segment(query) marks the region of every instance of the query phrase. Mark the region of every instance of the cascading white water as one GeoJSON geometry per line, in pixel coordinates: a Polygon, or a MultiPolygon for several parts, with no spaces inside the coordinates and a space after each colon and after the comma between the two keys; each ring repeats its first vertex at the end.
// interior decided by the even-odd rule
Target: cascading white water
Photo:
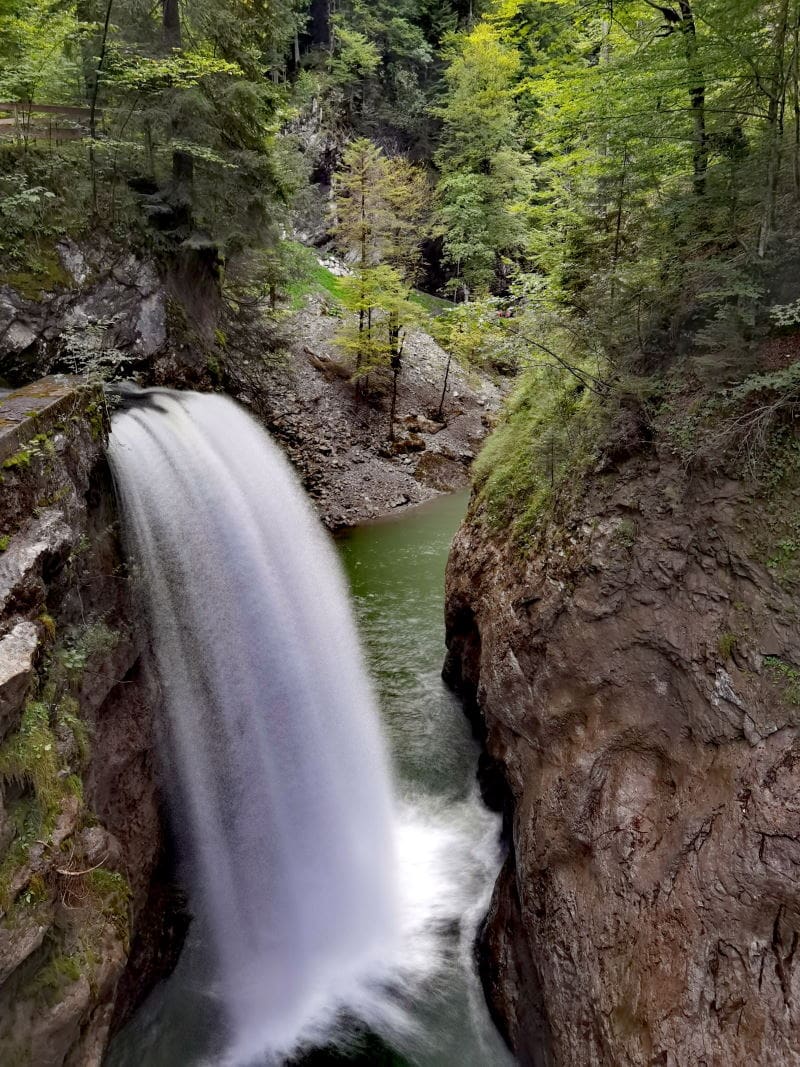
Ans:
{"type": "Polygon", "coordinates": [[[114,416],[109,456],[121,504],[131,560],[137,571],[165,704],[165,775],[174,799],[173,821],[188,862],[191,901],[214,960],[213,971],[227,1022],[231,1062],[245,1064],[286,1053],[350,986],[358,986],[396,956],[400,922],[396,888],[395,821],[386,755],[337,558],[282,455],[256,423],[230,400],[215,396],[148,390],[136,392],[127,408],[114,416]]]}

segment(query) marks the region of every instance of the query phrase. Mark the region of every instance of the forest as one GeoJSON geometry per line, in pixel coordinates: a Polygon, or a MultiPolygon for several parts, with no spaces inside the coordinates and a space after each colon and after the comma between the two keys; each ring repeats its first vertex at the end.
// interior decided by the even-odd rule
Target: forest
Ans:
{"type": "MultiPolygon", "coordinates": [[[[454,302],[434,326],[456,359],[524,375],[507,421],[542,428],[524,462],[500,433],[482,464],[496,512],[547,494],[562,467],[596,434],[595,420],[610,404],[655,408],[687,392],[739,384],[758,368],[761,345],[800,318],[790,281],[796,269],[797,208],[800,191],[800,9],[788,0],[682,0],[662,5],[643,0],[496,0],[468,5],[440,0],[395,3],[182,2],[3,0],[0,95],[6,102],[0,146],[0,248],[7,282],[28,275],[34,287],[58,269],[51,246],[59,234],[101,233],[169,255],[182,243],[212,246],[229,278],[243,273],[275,299],[309,270],[309,258],[291,237],[298,204],[328,196],[328,239],[354,266],[341,298],[356,318],[341,339],[357,377],[376,369],[400,373],[403,329],[419,311],[408,298],[419,287],[454,302]],[[311,127],[328,139],[327,151],[314,159],[302,135],[311,127]]],[[[746,387],[771,397],[769,423],[795,401],[795,372],[778,361],[746,387]]],[[[769,428],[748,425],[743,449],[749,457],[769,428]]]]}

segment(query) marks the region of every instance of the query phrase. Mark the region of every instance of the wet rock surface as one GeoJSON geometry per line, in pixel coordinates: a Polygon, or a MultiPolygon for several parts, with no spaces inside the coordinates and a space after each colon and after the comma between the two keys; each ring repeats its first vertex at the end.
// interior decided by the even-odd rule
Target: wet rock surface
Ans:
{"type": "Polygon", "coordinates": [[[800,939],[800,692],[794,682],[800,654],[797,598],[758,557],[747,531],[756,503],[746,486],[719,473],[688,474],[667,455],[634,456],[591,482],[584,499],[532,549],[524,550],[473,514],[455,541],[448,571],[448,675],[463,690],[504,783],[511,853],[498,882],[481,947],[483,979],[493,1013],[522,1064],[641,1065],[800,1064],[800,968],[796,954],[800,939]]]}
{"type": "Polygon", "coordinates": [[[71,370],[70,345],[99,358],[102,352],[113,353],[114,360],[128,359],[133,366],[157,353],[166,344],[168,289],[153,261],[101,240],[83,246],[65,238],[55,248],[59,267],[53,279],[27,278],[27,286],[17,282],[0,284],[0,375],[19,387],[55,370],[71,370]]]}
{"type": "Polygon", "coordinates": [[[0,399],[0,992],[0,1063],[84,1067],[100,1063],[115,1011],[120,1020],[174,961],[176,946],[149,955],[151,942],[159,942],[175,911],[153,904],[155,882],[168,883],[165,871],[155,876],[165,847],[153,753],[153,714],[160,697],[142,669],[142,648],[119,544],[113,492],[104,458],[106,419],[102,396],[76,379],[55,377],[0,399]],[[137,964],[125,970],[132,951],[137,964]]]}

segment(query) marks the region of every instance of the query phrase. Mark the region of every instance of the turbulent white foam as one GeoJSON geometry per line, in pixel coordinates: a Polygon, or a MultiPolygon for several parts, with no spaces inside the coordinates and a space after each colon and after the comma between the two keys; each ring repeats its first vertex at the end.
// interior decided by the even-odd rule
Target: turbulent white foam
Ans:
{"type": "MultiPolygon", "coordinates": [[[[442,1014],[442,1004],[467,974],[474,978],[468,993],[475,1016],[481,1020],[487,1015],[472,959],[477,928],[488,907],[490,891],[500,863],[497,818],[484,807],[477,794],[457,803],[420,794],[404,799],[398,806],[396,828],[399,858],[399,937],[373,969],[366,969],[354,981],[345,982],[298,1037],[299,1044],[311,1047],[337,1041],[346,1044],[352,1033],[352,1024],[364,1025],[417,1062],[426,1062],[426,1052],[436,1053],[435,1043],[442,1035],[429,1032],[430,1022],[442,1014]],[[427,1018],[421,1005],[431,1009],[427,1018]]],[[[480,1060],[482,1067],[507,1062],[496,1040],[480,1060]]],[[[475,1032],[485,1029],[479,1020],[475,1032]]]]}
{"type": "Polygon", "coordinates": [[[285,460],[264,432],[232,402],[217,396],[151,391],[114,418],[110,454],[132,556],[138,568],[166,710],[165,768],[174,796],[174,820],[189,860],[192,905],[209,940],[233,1047],[232,1062],[244,1063],[292,1048],[304,1032],[365,975],[374,975],[397,951],[399,931],[395,826],[386,756],[338,561],[285,460]]]}

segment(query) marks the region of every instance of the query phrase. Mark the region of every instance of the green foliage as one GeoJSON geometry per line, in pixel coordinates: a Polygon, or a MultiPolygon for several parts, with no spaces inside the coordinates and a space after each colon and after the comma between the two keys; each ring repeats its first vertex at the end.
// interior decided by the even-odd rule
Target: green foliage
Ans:
{"type": "Polygon", "coordinates": [[[361,134],[373,136],[391,131],[390,141],[414,145],[416,155],[429,154],[435,131],[435,121],[429,107],[437,92],[444,63],[441,48],[446,36],[465,23],[476,6],[460,0],[340,0],[333,19],[331,48],[308,55],[306,65],[315,67],[313,95],[324,102],[327,123],[334,128],[343,118],[361,134]]]}
{"type": "Polygon", "coordinates": [[[56,722],[60,729],[60,733],[66,730],[73,738],[76,746],[81,767],[85,767],[88,763],[91,753],[90,735],[88,726],[81,717],[79,704],[75,698],[65,694],[58,703],[56,710],[56,722]]]}
{"type": "Polygon", "coordinates": [[[689,457],[723,455],[742,471],[775,488],[783,477],[796,471],[800,462],[800,453],[790,429],[800,409],[800,361],[775,371],[750,374],[734,385],[717,389],[710,397],[672,421],[671,430],[677,447],[689,457]]]}
{"type": "Polygon", "coordinates": [[[770,317],[777,327],[788,327],[788,328],[800,326],[800,299],[788,305],[773,305],[770,309],[770,317]]]}
{"type": "Polygon", "coordinates": [[[355,85],[363,79],[377,71],[381,60],[380,54],[376,46],[361,32],[348,28],[343,18],[340,17],[334,21],[335,45],[328,67],[333,83],[341,88],[348,88],[355,85]]]}
{"type": "Polygon", "coordinates": [[[350,142],[343,154],[341,167],[335,176],[334,231],[339,249],[356,259],[361,268],[387,263],[399,271],[407,282],[414,282],[418,276],[421,258],[421,245],[427,234],[427,216],[429,193],[426,178],[421,170],[402,157],[388,158],[378,146],[363,137],[350,142]]]}
{"type": "Polygon", "coordinates": [[[452,309],[454,305],[451,301],[423,291],[416,290],[411,292],[409,299],[420,307],[435,319],[445,314],[452,309]]]}
{"type": "Polygon", "coordinates": [[[777,657],[769,656],[764,658],[764,664],[767,669],[782,685],[784,699],[791,704],[800,706],[800,669],[777,657]]]}
{"type": "Polygon", "coordinates": [[[142,200],[129,188],[128,181],[156,185],[163,205],[174,209],[174,231],[165,238],[147,234],[152,244],[185,237],[196,226],[229,253],[257,243],[276,242],[291,198],[305,176],[291,136],[280,136],[291,94],[275,75],[282,68],[284,52],[301,22],[300,3],[275,0],[196,0],[180,7],[178,26],[169,29],[162,22],[162,4],[146,8],[136,0],[117,0],[110,9],[111,21],[104,25],[105,10],[83,0],[68,0],[55,6],[48,0],[32,0],[25,9],[15,4],[0,14],[0,97],[17,101],[15,135],[0,142],[0,246],[25,272],[32,244],[49,235],[78,234],[88,221],[120,233],[147,229],[142,200]],[[36,106],[70,106],[69,111],[40,113],[36,106]]]}
{"type": "Polygon", "coordinates": [[[61,784],[58,776],[59,766],[56,739],[50,724],[50,709],[45,703],[31,702],[25,707],[19,730],[6,739],[0,747],[0,778],[5,783],[13,783],[19,786],[32,786],[41,817],[44,821],[53,818],[58,809],[58,804],[61,794],[61,784]]]}
{"type": "Polygon", "coordinates": [[[341,280],[342,304],[351,314],[337,333],[336,344],[342,352],[352,357],[355,378],[365,377],[375,371],[391,369],[393,361],[401,359],[404,332],[408,327],[419,322],[421,318],[420,310],[410,299],[410,290],[396,270],[388,265],[380,265],[357,270],[354,274],[341,280]]]}
{"type": "Polygon", "coordinates": [[[80,979],[87,970],[85,955],[80,951],[68,954],[56,951],[38,971],[25,988],[25,994],[50,1005],[57,1003],[62,998],[66,988],[80,979]]]}
{"type": "Polygon", "coordinates": [[[595,396],[564,371],[546,370],[527,370],[507,404],[502,421],[479,455],[474,466],[474,478],[480,503],[490,524],[496,528],[511,528],[511,532],[523,541],[529,538],[546,512],[565,488],[569,490],[595,454],[601,435],[603,416],[595,396]]]}
{"type": "Polygon", "coordinates": [[[122,873],[98,867],[88,873],[85,877],[85,887],[95,909],[114,925],[122,938],[127,939],[130,923],[130,906],[132,898],[132,892],[129,882],[122,873]]]}
{"type": "Polygon", "coordinates": [[[431,327],[434,338],[467,369],[478,369],[488,373],[499,371],[508,374],[516,372],[518,354],[513,347],[513,322],[500,316],[499,302],[493,298],[485,297],[468,303],[449,304],[431,327]]]}
{"type": "Polygon", "coordinates": [[[516,106],[516,81],[520,71],[520,55],[490,23],[482,22],[459,40],[446,73],[447,93],[443,105],[436,110],[443,122],[442,141],[435,158],[441,173],[438,189],[438,231],[443,238],[446,257],[455,272],[455,284],[461,284],[467,291],[487,292],[494,282],[502,256],[522,255],[526,241],[524,206],[529,192],[529,166],[522,152],[518,129],[519,117],[516,106]]]}
{"type": "Polygon", "coordinates": [[[70,675],[78,676],[92,659],[109,654],[117,647],[120,639],[119,632],[109,627],[103,620],[87,624],[67,637],[65,644],[58,650],[58,659],[70,675]]]}
{"type": "Polygon", "coordinates": [[[26,467],[30,465],[33,453],[32,449],[23,449],[13,454],[3,461],[2,468],[6,470],[11,470],[26,467]]]}
{"type": "Polygon", "coordinates": [[[0,909],[7,913],[13,903],[12,894],[12,881],[26,862],[30,849],[41,835],[46,824],[36,798],[30,795],[23,796],[6,804],[13,832],[13,838],[0,864],[0,909]]]}
{"type": "Polygon", "coordinates": [[[736,634],[729,632],[723,632],[718,639],[718,650],[723,660],[727,661],[731,656],[737,644],[738,639],[736,634]]]}
{"type": "Polygon", "coordinates": [[[627,549],[631,549],[635,543],[637,534],[637,528],[635,522],[629,519],[624,519],[619,522],[614,532],[614,537],[617,542],[627,549]]]}
{"type": "Polygon", "coordinates": [[[213,55],[207,50],[191,52],[177,51],[166,57],[139,56],[120,50],[109,59],[107,81],[116,88],[145,95],[159,94],[166,90],[184,90],[196,87],[206,78],[224,76],[240,77],[244,74],[239,65],[213,55]]]}
{"type": "Polygon", "coordinates": [[[342,298],[342,279],[321,263],[314,251],[296,242],[286,240],[271,248],[254,252],[243,266],[246,283],[242,287],[237,279],[234,286],[235,296],[240,293],[260,297],[274,292],[275,301],[282,295],[288,296],[290,310],[298,310],[305,306],[306,296],[321,292],[327,293],[336,305],[342,298]]]}

